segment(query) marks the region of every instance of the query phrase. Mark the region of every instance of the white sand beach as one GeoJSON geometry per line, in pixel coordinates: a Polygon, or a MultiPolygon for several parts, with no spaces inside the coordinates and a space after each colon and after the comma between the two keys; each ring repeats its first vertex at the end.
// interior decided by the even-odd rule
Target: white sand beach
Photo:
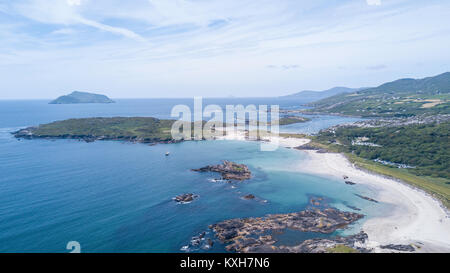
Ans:
{"type": "Polygon", "coordinates": [[[404,183],[355,168],[343,155],[334,153],[318,153],[314,151],[299,151],[308,154],[308,159],[298,166],[298,171],[320,175],[336,177],[342,179],[345,174],[352,182],[369,185],[372,189],[376,189],[378,193],[375,197],[378,201],[393,204],[395,208],[390,214],[383,217],[369,219],[363,224],[363,229],[369,236],[368,247],[373,247],[376,252],[384,252],[377,246],[389,244],[412,244],[420,247],[419,252],[450,252],[450,218],[448,212],[439,202],[423,191],[412,187],[404,183]]]}
{"type": "MultiPolygon", "coordinates": [[[[442,206],[440,202],[421,190],[399,181],[356,168],[344,155],[335,153],[320,153],[308,150],[299,150],[298,153],[306,153],[308,158],[297,167],[297,171],[301,172],[330,177],[335,177],[343,180],[344,174],[352,182],[368,185],[378,193],[374,197],[377,201],[392,204],[394,208],[388,215],[367,220],[363,225],[363,229],[369,237],[366,247],[372,248],[375,252],[392,252],[392,250],[385,250],[380,248],[381,245],[396,244],[411,245],[415,246],[417,252],[450,252],[450,215],[447,209],[442,206]]],[[[290,148],[297,147],[309,143],[310,139],[292,138],[287,138],[272,136],[263,140],[277,142],[280,146],[290,148]]],[[[242,131],[222,138],[223,139],[245,140],[245,135],[242,131]]]]}

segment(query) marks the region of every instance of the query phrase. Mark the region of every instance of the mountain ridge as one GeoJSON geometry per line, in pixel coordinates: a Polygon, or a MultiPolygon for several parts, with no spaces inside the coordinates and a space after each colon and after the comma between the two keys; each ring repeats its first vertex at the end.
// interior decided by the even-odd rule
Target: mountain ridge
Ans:
{"type": "Polygon", "coordinates": [[[435,76],[418,79],[404,78],[382,84],[380,86],[357,91],[352,93],[343,93],[309,103],[308,106],[315,107],[309,111],[328,113],[369,117],[393,117],[412,116],[420,114],[450,114],[450,72],[446,72],[435,76]]]}
{"type": "Polygon", "coordinates": [[[292,94],[284,96],[280,96],[279,98],[284,99],[289,99],[302,98],[302,100],[306,100],[311,102],[344,93],[349,93],[365,89],[366,88],[352,88],[346,87],[338,86],[326,90],[320,91],[309,90],[305,90],[292,94]]]}

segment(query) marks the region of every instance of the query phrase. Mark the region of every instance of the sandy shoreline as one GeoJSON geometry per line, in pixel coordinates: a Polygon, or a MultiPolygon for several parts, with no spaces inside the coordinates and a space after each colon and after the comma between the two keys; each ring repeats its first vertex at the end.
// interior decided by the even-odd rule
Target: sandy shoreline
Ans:
{"type": "Polygon", "coordinates": [[[440,203],[425,192],[401,182],[355,168],[343,155],[332,153],[317,153],[314,151],[301,151],[308,154],[308,160],[298,167],[298,171],[309,173],[328,176],[333,176],[342,179],[343,175],[347,175],[351,181],[362,184],[368,185],[372,188],[376,189],[378,194],[375,198],[381,202],[392,204],[396,207],[390,214],[384,217],[373,218],[366,221],[363,226],[363,230],[369,235],[368,247],[374,247],[376,251],[382,251],[376,246],[390,244],[413,244],[422,248],[418,251],[429,252],[450,252],[450,219],[447,210],[442,207],[440,203]]]}
{"type": "MultiPolygon", "coordinates": [[[[381,202],[391,204],[395,208],[389,215],[368,219],[363,225],[363,229],[369,237],[366,247],[372,248],[375,252],[393,252],[380,249],[379,245],[395,244],[414,245],[417,252],[450,252],[450,216],[448,210],[443,207],[440,202],[423,191],[401,182],[358,169],[341,154],[331,153],[320,153],[309,151],[299,151],[299,153],[307,153],[308,159],[295,169],[300,172],[342,179],[344,175],[348,176],[350,181],[360,184],[368,185],[377,192],[377,196],[370,196],[381,202]]],[[[293,138],[272,137],[265,140],[278,142],[280,146],[291,148],[306,144],[311,140],[305,139],[293,138]]],[[[230,135],[222,139],[246,140],[240,132],[238,135],[230,135]]]]}

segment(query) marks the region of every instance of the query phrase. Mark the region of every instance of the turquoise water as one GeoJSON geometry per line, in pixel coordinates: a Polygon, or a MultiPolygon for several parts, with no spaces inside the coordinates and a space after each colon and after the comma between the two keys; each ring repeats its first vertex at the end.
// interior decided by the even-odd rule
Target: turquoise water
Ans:
{"type": "Polygon", "coordinates": [[[324,115],[300,115],[311,119],[310,122],[290,124],[290,125],[281,126],[280,131],[284,133],[301,133],[314,134],[318,132],[323,129],[339,124],[355,122],[363,119],[359,118],[347,117],[324,115]]]}
{"type": "MultiPolygon", "coordinates": [[[[152,109],[132,107],[133,103],[128,101],[125,106],[118,104],[111,108],[101,104],[98,109],[90,105],[72,105],[67,108],[52,108],[43,102],[0,102],[0,252],[68,252],[65,245],[70,241],[79,241],[82,252],[177,252],[190,241],[191,237],[208,230],[208,225],[228,218],[259,216],[269,213],[284,213],[301,210],[308,206],[309,196],[327,196],[331,205],[347,210],[346,204],[361,208],[363,213],[373,217],[383,209],[383,204],[374,204],[356,197],[354,192],[374,196],[373,191],[360,185],[349,186],[341,181],[294,172],[293,168],[304,160],[304,155],[299,151],[281,148],[273,152],[261,152],[257,142],[217,141],[188,142],[177,144],[151,146],[110,141],[90,143],[71,140],[15,140],[10,133],[19,127],[37,124],[70,117],[126,115],[128,107],[129,116],[148,115],[160,111],[159,117],[164,117],[166,105],[155,103],[152,109]],[[249,165],[254,175],[251,180],[232,184],[211,181],[218,174],[196,173],[189,170],[218,162],[225,159],[249,165]],[[177,194],[192,192],[200,195],[199,199],[189,204],[179,205],[170,199],[177,194]],[[242,196],[249,193],[254,194],[257,200],[242,200],[242,196]],[[163,155],[168,151],[172,154],[168,157],[163,155]]],[[[223,246],[216,243],[211,251],[224,252],[223,246]]],[[[349,232],[357,231],[362,222],[356,224],[349,232]]],[[[194,251],[205,251],[198,249],[190,249],[194,251]]]]}

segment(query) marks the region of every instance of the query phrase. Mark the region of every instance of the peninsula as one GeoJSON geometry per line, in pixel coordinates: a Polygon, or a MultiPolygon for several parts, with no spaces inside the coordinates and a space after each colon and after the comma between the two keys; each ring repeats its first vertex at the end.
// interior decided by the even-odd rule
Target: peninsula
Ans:
{"type": "Polygon", "coordinates": [[[114,117],[112,118],[93,118],[71,119],[40,125],[36,127],[29,127],[13,133],[16,138],[33,139],[37,138],[46,139],[76,139],[83,140],[87,142],[92,142],[98,140],[118,140],[145,143],[171,143],[175,142],[171,135],[171,127],[175,120],[165,120],[149,117],[114,117]]]}

